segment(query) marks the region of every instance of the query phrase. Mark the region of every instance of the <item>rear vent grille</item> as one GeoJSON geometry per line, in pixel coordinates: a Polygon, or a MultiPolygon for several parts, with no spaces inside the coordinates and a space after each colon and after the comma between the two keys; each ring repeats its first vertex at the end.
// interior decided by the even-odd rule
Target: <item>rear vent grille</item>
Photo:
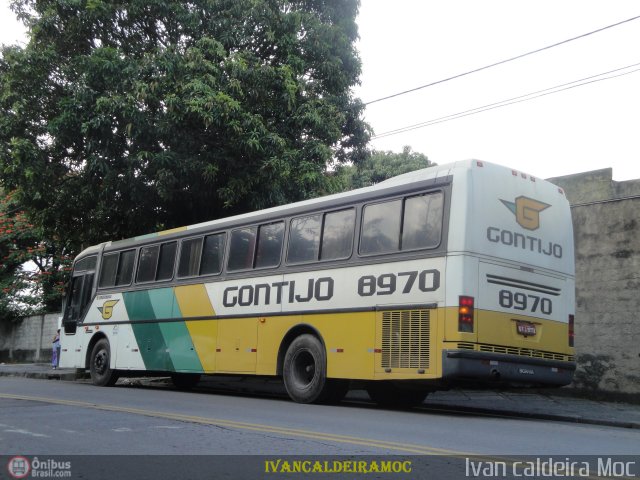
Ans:
{"type": "Polygon", "coordinates": [[[514,347],[501,346],[497,345],[464,343],[457,343],[457,349],[472,350],[478,349],[479,351],[503,354],[515,355],[553,360],[568,361],[574,361],[574,356],[550,352],[531,349],[514,347]]]}
{"type": "Polygon", "coordinates": [[[382,315],[382,354],[381,359],[383,368],[414,368],[429,369],[430,337],[430,319],[429,310],[405,310],[403,311],[385,311],[382,315]]]}

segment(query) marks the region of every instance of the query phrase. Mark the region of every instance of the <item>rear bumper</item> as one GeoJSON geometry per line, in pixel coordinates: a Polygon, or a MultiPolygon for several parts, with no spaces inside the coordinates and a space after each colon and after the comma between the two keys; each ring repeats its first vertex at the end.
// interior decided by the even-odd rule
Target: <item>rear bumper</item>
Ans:
{"type": "Polygon", "coordinates": [[[571,383],[576,366],[575,362],[568,362],[525,357],[517,355],[501,354],[486,352],[451,350],[443,350],[442,378],[446,380],[466,380],[480,382],[492,382],[531,385],[562,386],[571,383]]]}

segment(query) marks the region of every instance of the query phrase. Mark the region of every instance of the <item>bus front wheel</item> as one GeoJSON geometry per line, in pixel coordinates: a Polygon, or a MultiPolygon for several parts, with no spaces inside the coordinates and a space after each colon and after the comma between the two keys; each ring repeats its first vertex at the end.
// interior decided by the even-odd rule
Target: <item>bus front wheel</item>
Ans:
{"type": "Polygon", "coordinates": [[[347,380],[331,379],[326,378],[326,353],[323,345],[316,336],[309,334],[303,334],[294,339],[286,351],[283,368],[283,377],[286,390],[291,399],[299,403],[337,403],[347,394],[349,384],[347,380]]]}
{"type": "Polygon", "coordinates": [[[113,386],[116,382],[118,378],[118,372],[110,368],[110,347],[107,339],[103,338],[96,343],[93,348],[90,359],[90,374],[93,384],[99,386],[113,386]]]}

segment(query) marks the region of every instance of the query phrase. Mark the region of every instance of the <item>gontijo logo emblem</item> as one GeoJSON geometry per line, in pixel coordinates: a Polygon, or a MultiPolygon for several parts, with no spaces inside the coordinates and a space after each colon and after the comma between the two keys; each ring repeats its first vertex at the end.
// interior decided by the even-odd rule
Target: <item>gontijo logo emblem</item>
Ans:
{"type": "Polygon", "coordinates": [[[535,230],[539,228],[540,224],[540,212],[541,212],[551,206],[551,205],[523,196],[515,198],[515,202],[512,202],[500,199],[500,200],[511,212],[515,214],[517,223],[524,228],[530,230],[535,230]]]}
{"type": "Polygon", "coordinates": [[[118,303],[119,300],[109,300],[104,302],[102,307],[97,307],[101,314],[103,319],[106,320],[110,319],[112,317],[113,311],[114,306],[118,303]]]}

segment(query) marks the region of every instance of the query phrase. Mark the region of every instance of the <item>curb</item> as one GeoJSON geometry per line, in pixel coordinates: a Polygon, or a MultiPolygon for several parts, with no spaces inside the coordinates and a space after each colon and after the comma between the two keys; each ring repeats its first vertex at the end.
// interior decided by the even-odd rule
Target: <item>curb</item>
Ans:
{"type": "Polygon", "coordinates": [[[6,372],[0,371],[0,377],[8,376],[40,379],[55,380],[61,380],[72,381],[77,379],[76,372],[58,372],[54,371],[48,372],[6,372]]]}
{"type": "Polygon", "coordinates": [[[588,418],[578,415],[555,414],[545,413],[525,412],[513,410],[496,410],[487,408],[452,405],[430,404],[427,402],[422,406],[432,410],[436,410],[444,412],[451,411],[459,413],[473,413],[485,415],[544,420],[583,424],[621,428],[640,429],[640,422],[621,421],[600,419],[588,418]]]}

